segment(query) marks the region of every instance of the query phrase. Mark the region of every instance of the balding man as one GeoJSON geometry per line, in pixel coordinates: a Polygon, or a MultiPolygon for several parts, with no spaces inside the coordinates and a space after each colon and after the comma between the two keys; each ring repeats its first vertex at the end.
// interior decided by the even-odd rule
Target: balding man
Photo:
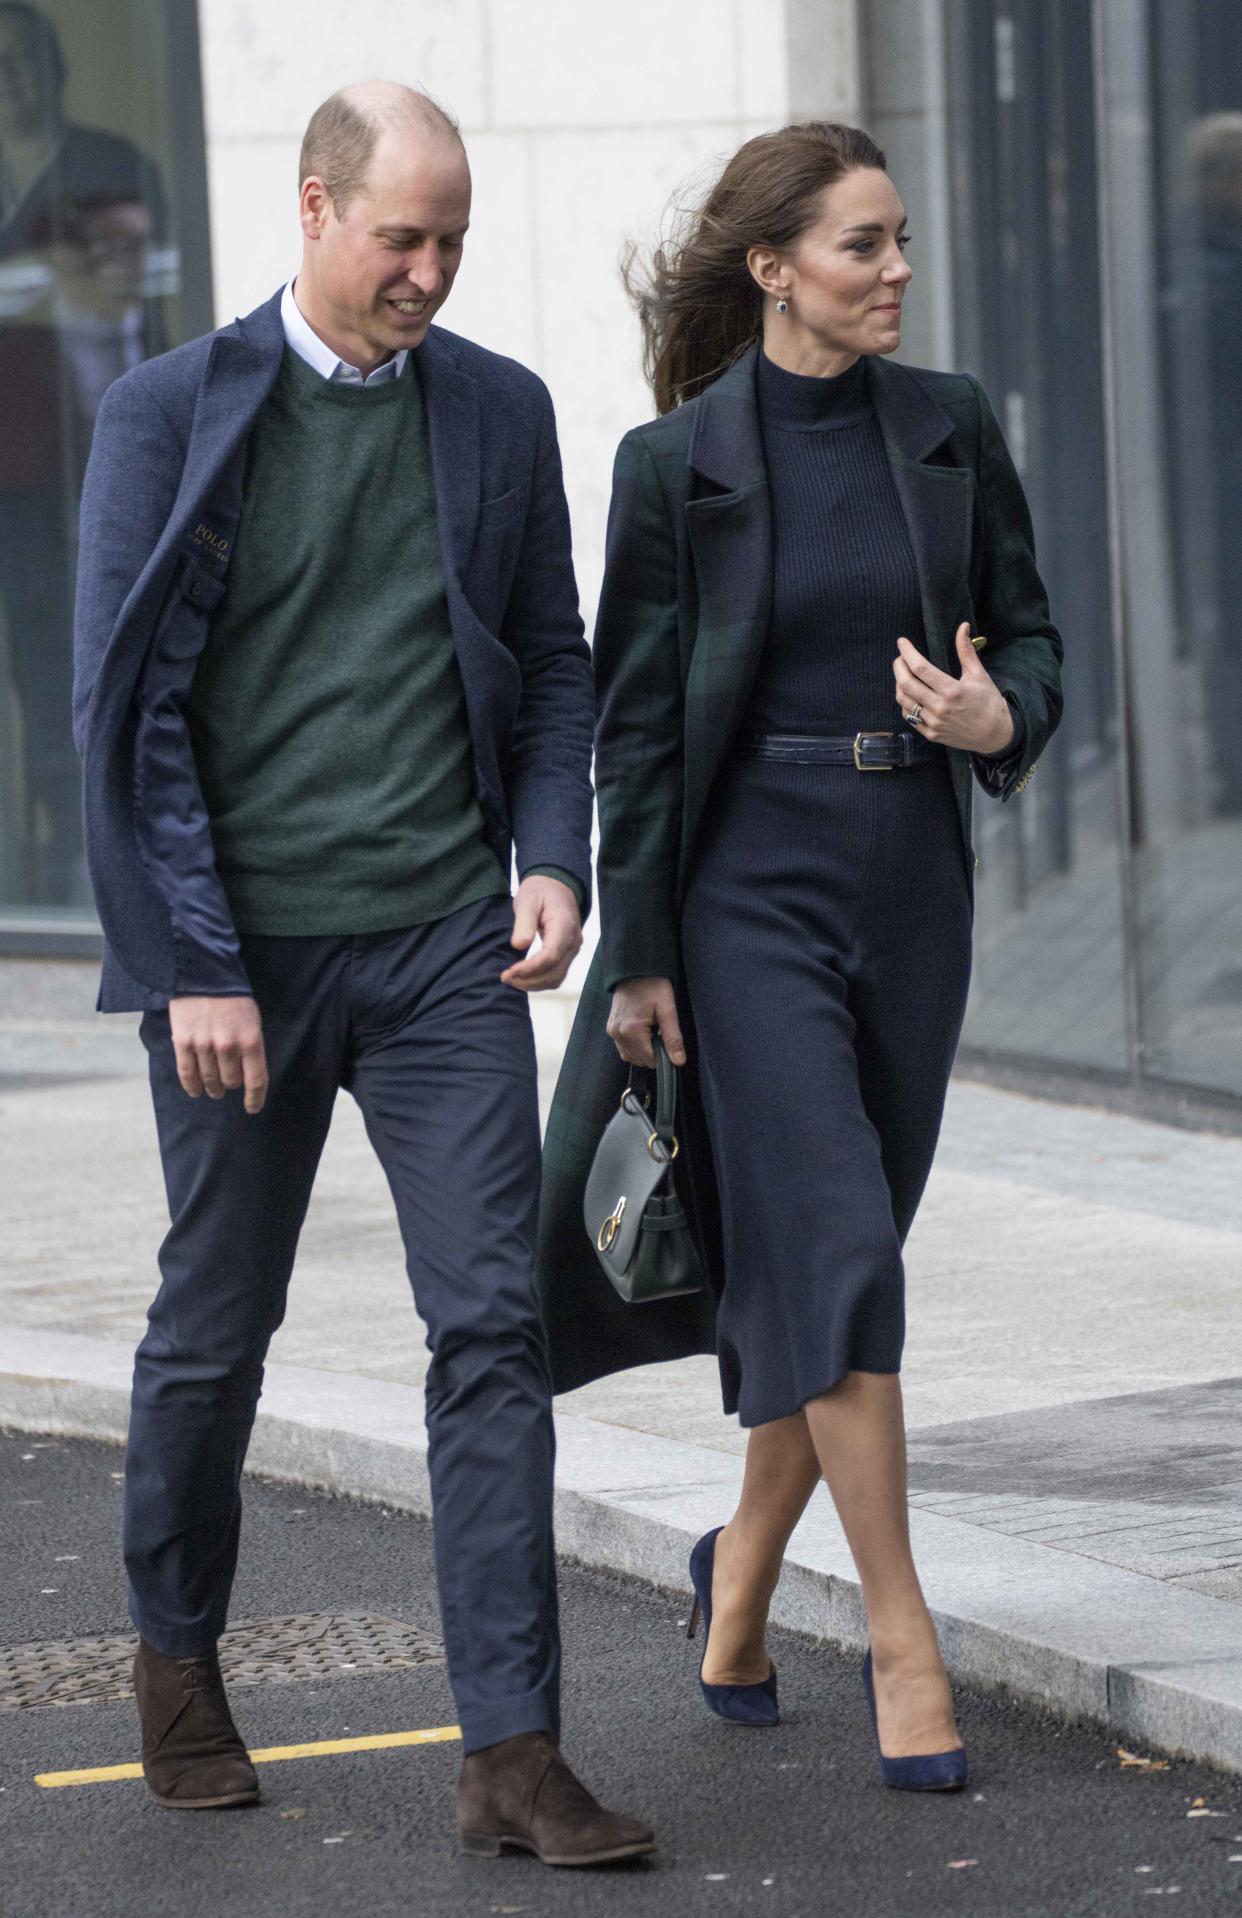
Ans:
{"type": "Polygon", "coordinates": [[[172,1223],[160,1255],[162,1283],[137,1355],[126,1469],[125,1535],[145,1776],[161,1804],[183,1809],[255,1803],[258,1783],[228,1710],[216,1657],[237,1556],[242,1469],[270,1337],[281,1321],[294,1253],[338,1087],[353,1092],[392,1189],[416,1301],[428,1328],[428,1450],[444,1640],[465,1750],[457,1806],[465,1848],[488,1856],[513,1843],[554,1864],[587,1864],[650,1850],[651,1832],[598,1806],[559,1756],[550,1389],[531,1266],[539,1151],[534,1050],[526,994],[560,984],[577,949],[589,886],[591,670],[578,613],[552,407],[542,383],[523,368],[432,326],[460,265],[471,205],[470,169],[455,125],[423,95],[379,82],[334,95],[310,120],[300,168],[301,266],[295,280],[248,317],[132,371],[109,389],[99,417],[82,514],[76,697],[91,868],[107,945],[100,1007],[140,1008],[172,1223]]]}

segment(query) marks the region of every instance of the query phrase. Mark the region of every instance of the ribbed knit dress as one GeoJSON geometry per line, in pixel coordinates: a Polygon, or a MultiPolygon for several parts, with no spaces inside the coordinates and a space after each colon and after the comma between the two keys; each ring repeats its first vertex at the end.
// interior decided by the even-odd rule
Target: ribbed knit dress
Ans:
{"type": "MultiPolygon", "coordinates": [[[[706,1112],[722,1202],[725,1279],[717,1332],[725,1406],[749,1426],[790,1415],[853,1371],[899,1371],[904,1337],[903,1245],[930,1170],[970,978],[971,878],[943,751],[926,763],[888,772],[736,756],[721,783],[684,900],[681,947],[706,1112]]],[[[902,728],[892,670],[899,634],[923,647],[918,568],[869,390],[866,359],[830,380],[789,374],[761,354],[757,386],[772,508],[773,590],[770,624],[743,734],[841,736],[902,728]]]]}

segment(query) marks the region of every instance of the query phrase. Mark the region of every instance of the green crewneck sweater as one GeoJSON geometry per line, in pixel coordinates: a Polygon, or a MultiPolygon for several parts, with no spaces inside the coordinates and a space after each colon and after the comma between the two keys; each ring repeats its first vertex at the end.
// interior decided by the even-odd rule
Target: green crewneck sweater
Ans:
{"type": "Polygon", "coordinates": [[[508,888],[508,876],[486,841],[473,779],[470,734],[445,595],[423,395],[413,355],[398,380],[371,386],[333,384],[287,349],[277,380],[251,434],[242,514],[223,599],[195,678],[189,711],[193,748],[211,824],[217,867],[239,932],[286,935],[364,934],[423,924],[508,888]]]}

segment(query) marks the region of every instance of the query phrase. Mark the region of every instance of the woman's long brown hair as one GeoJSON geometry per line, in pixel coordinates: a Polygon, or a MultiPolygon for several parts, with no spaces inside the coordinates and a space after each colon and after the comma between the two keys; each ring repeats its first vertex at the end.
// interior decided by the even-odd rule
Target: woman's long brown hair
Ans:
{"type": "Polygon", "coordinates": [[[688,399],[721,374],[760,335],[763,296],[745,261],[750,247],[789,248],[816,219],[821,192],[857,167],[886,168],[885,154],[864,130],[834,123],[808,122],[754,137],[733,155],[701,206],[674,214],[674,229],[643,262],[637,247],[631,247],[621,269],[625,286],[638,311],[644,337],[644,369],[661,415],[688,399]]]}

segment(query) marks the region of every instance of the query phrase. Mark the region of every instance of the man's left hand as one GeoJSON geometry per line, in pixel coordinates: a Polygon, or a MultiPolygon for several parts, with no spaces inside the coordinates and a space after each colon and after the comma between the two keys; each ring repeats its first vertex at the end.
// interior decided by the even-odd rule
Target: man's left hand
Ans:
{"type": "Polygon", "coordinates": [[[956,634],[956,648],[961,666],[960,679],[943,672],[922,655],[907,638],[898,638],[899,656],[893,663],[899,707],[907,719],[918,708],[916,730],[929,740],[973,753],[988,755],[1002,751],[1014,736],[1014,719],[1010,707],[981,662],[971,639],[969,622],[962,622],[956,634]]]}
{"type": "Polygon", "coordinates": [[[583,943],[580,914],[574,892],[562,882],[549,876],[534,874],[522,880],[514,899],[514,927],[510,944],[529,955],[503,971],[502,982],[528,993],[559,987],[583,943]],[[532,954],[528,951],[537,938],[540,944],[532,954]]]}

